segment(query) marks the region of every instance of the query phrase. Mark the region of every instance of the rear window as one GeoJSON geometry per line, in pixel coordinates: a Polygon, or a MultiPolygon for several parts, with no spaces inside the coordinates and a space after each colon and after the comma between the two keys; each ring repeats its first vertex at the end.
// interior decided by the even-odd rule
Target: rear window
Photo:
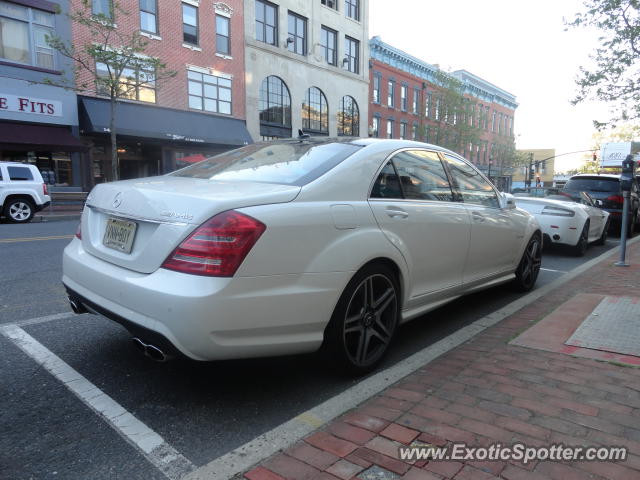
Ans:
{"type": "Polygon", "coordinates": [[[565,184],[564,190],[600,192],[614,193],[619,191],[620,187],[618,179],[614,178],[585,178],[571,179],[565,184]]]}
{"type": "Polygon", "coordinates": [[[33,180],[33,176],[31,171],[28,167],[23,167],[9,166],[7,168],[10,180],[19,181],[29,181],[33,180]]]}
{"type": "Polygon", "coordinates": [[[174,176],[198,178],[222,181],[237,181],[271,183],[300,186],[307,184],[323,175],[363,147],[350,143],[329,143],[325,144],[293,143],[283,144],[256,144],[247,146],[209,158],[201,162],[169,174],[174,176]]]}

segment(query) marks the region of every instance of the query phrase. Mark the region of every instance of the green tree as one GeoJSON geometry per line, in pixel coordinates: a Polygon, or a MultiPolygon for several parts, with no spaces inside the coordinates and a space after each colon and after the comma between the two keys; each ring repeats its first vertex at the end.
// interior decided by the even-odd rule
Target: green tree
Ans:
{"type": "Polygon", "coordinates": [[[117,15],[130,15],[115,1],[110,3],[110,12],[94,14],[89,0],[82,0],[81,7],[69,15],[75,26],[86,29],[90,40],[80,45],[75,45],[55,35],[47,37],[47,43],[64,56],[74,60],[76,83],[58,83],[49,79],[47,83],[72,89],[79,92],[94,92],[109,97],[110,105],[110,119],[109,128],[111,148],[111,180],[117,180],[119,176],[119,166],[117,148],[117,125],[116,104],[121,99],[136,99],[143,95],[151,95],[158,89],[161,82],[176,75],[175,71],[168,70],[165,63],[158,58],[146,55],[147,40],[136,31],[129,33],[124,32],[122,27],[117,28],[113,21],[117,15]],[[88,77],[89,81],[77,81],[88,77]]]}
{"type": "Polygon", "coordinates": [[[584,0],[585,11],[577,14],[573,20],[565,24],[569,27],[592,27],[600,32],[600,45],[591,56],[595,65],[588,67],[581,67],[577,80],[578,92],[572,101],[574,105],[589,99],[606,102],[615,108],[608,122],[601,122],[594,120],[595,127],[599,129],[608,126],[613,126],[617,123],[640,118],[640,77],[638,73],[640,54],[640,0],[584,0]]]}

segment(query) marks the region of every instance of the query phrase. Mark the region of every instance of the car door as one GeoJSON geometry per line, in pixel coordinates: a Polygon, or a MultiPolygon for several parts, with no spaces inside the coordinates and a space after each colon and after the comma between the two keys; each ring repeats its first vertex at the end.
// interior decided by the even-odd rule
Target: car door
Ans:
{"type": "Polygon", "coordinates": [[[460,157],[449,154],[444,155],[453,179],[471,219],[471,238],[469,250],[465,267],[463,280],[465,284],[499,275],[513,268],[518,250],[524,236],[524,227],[512,217],[512,210],[502,209],[496,189],[472,166],[460,157]]]}
{"type": "Polygon", "coordinates": [[[601,235],[605,220],[605,214],[603,210],[595,206],[595,202],[591,196],[586,192],[581,192],[581,202],[580,202],[587,213],[590,221],[589,236],[589,241],[596,241],[601,235]]]}
{"type": "Polygon", "coordinates": [[[405,258],[411,274],[409,289],[411,299],[418,304],[429,301],[434,297],[424,295],[456,289],[461,285],[464,266],[469,244],[470,222],[468,213],[461,203],[455,201],[449,178],[438,154],[432,151],[417,149],[398,151],[386,163],[380,172],[372,188],[369,203],[379,226],[392,243],[399,249],[405,258]]]}

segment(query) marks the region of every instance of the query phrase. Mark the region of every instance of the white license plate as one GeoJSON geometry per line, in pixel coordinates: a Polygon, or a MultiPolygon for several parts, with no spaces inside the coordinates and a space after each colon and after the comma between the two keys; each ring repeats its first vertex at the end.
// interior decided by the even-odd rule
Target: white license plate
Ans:
{"type": "Polygon", "coordinates": [[[137,227],[137,223],[130,221],[122,220],[114,218],[108,218],[103,239],[103,244],[107,247],[128,254],[131,252],[134,239],[137,227]]]}

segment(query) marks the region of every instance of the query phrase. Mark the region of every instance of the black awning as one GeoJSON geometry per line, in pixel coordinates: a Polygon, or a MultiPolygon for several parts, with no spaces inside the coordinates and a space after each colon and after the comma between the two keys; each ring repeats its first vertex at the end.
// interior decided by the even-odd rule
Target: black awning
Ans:
{"type": "MultiPolygon", "coordinates": [[[[212,144],[234,146],[241,146],[253,142],[243,120],[188,111],[177,110],[148,105],[126,102],[118,102],[116,109],[116,130],[118,135],[166,140],[172,142],[184,142],[194,144],[212,144]]],[[[109,132],[110,114],[110,104],[108,100],[96,98],[79,96],[79,115],[81,132],[85,134],[105,134],[109,132]]]]}
{"type": "Polygon", "coordinates": [[[52,151],[77,152],[87,150],[87,147],[71,134],[67,127],[34,125],[6,122],[0,123],[0,148],[6,150],[31,151],[52,151]]]}

